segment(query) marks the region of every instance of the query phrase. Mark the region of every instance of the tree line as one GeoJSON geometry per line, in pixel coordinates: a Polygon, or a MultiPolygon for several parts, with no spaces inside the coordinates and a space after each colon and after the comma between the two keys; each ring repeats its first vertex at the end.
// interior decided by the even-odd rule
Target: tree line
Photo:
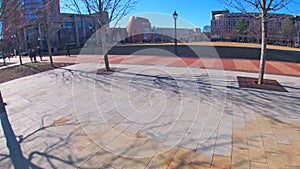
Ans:
{"type": "MultiPolygon", "coordinates": [[[[234,32],[240,42],[241,41],[260,42],[261,40],[261,22],[259,19],[255,19],[250,22],[249,24],[244,17],[241,17],[237,22],[234,28],[234,32]]],[[[276,41],[282,41],[289,42],[292,47],[293,45],[293,39],[296,35],[296,27],[292,16],[285,16],[283,20],[279,23],[277,19],[275,22],[277,22],[274,24],[279,24],[279,29],[277,28],[273,29],[269,29],[269,33],[268,34],[271,39],[271,37],[276,41]]],[[[272,26],[270,23],[273,23],[269,21],[269,25],[272,26]]]]}

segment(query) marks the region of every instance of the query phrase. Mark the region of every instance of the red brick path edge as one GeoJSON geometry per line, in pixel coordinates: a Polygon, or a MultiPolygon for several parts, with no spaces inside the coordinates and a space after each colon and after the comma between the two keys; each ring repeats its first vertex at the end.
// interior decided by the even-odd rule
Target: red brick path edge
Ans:
{"type": "MultiPolygon", "coordinates": [[[[180,67],[184,67],[188,66],[204,68],[211,69],[216,69],[237,71],[250,72],[259,72],[259,60],[239,59],[231,59],[209,58],[199,58],[177,57],[158,56],[134,55],[110,55],[109,60],[111,64],[125,64],[148,65],[159,65],[180,67]]],[[[300,77],[300,64],[298,63],[283,62],[277,61],[267,61],[266,66],[265,73],[269,74],[284,75],[295,76],[300,77]]],[[[79,63],[99,63],[104,64],[102,55],[72,55],[71,57],[59,56],[54,56],[53,58],[54,62],[79,63]]]]}

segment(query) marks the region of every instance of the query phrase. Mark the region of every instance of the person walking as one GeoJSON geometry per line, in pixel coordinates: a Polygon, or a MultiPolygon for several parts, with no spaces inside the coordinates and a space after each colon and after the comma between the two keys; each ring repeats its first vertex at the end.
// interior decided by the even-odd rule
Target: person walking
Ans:
{"type": "Polygon", "coordinates": [[[40,61],[42,61],[42,50],[38,45],[37,50],[38,54],[40,58],[40,61]]]}
{"type": "Polygon", "coordinates": [[[34,62],[38,62],[36,60],[36,53],[34,49],[31,49],[29,54],[31,62],[33,62],[34,59],[34,62]]]}
{"type": "Polygon", "coordinates": [[[66,57],[69,56],[70,58],[70,49],[67,43],[65,46],[66,53],[66,57]]]}
{"type": "Polygon", "coordinates": [[[11,56],[9,52],[7,52],[7,55],[6,55],[9,61],[10,61],[10,58],[11,56]]]}
{"type": "Polygon", "coordinates": [[[6,55],[3,51],[1,54],[2,54],[3,64],[5,67],[6,65],[6,55]]]}
{"type": "Polygon", "coordinates": [[[14,50],[13,54],[14,52],[14,57],[17,58],[17,50],[15,48],[14,50]]]}

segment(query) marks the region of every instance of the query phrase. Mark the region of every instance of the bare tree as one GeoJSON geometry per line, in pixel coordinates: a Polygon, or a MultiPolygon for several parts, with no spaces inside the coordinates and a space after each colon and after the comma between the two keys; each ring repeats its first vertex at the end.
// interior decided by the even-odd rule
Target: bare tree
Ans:
{"type": "Polygon", "coordinates": [[[251,37],[252,41],[253,43],[255,39],[256,42],[260,42],[259,41],[261,37],[261,21],[258,19],[254,19],[256,20],[251,20],[253,21],[249,24],[248,28],[249,36],[251,37]]]}
{"type": "Polygon", "coordinates": [[[71,8],[69,9],[74,9],[74,11],[80,14],[85,13],[97,17],[98,25],[100,29],[100,32],[101,42],[104,57],[105,65],[106,70],[109,71],[110,69],[108,58],[107,40],[108,34],[107,30],[105,28],[106,24],[108,26],[113,20],[116,25],[120,19],[128,14],[135,6],[137,2],[137,0],[76,0],[69,0],[64,4],[69,7],[71,8]]]}
{"type": "Polygon", "coordinates": [[[51,66],[54,66],[53,60],[52,53],[51,39],[55,33],[59,30],[60,25],[59,18],[59,11],[56,11],[60,9],[56,9],[55,4],[56,1],[54,0],[43,0],[43,8],[40,8],[37,14],[39,15],[38,18],[38,19],[41,25],[42,23],[43,32],[47,46],[48,52],[49,57],[51,66]]]}
{"type": "Polygon", "coordinates": [[[241,12],[249,14],[247,11],[250,9],[256,9],[260,18],[261,18],[261,31],[262,29],[261,36],[262,41],[261,43],[261,47],[260,66],[259,71],[258,84],[262,84],[263,82],[265,67],[267,51],[267,45],[268,17],[268,13],[273,11],[277,11],[286,7],[288,7],[286,6],[294,0],[220,0],[223,2],[232,7],[241,11],[241,12]]]}
{"type": "Polygon", "coordinates": [[[283,19],[281,26],[281,34],[283,37],[284,38],[289,39],[289,40],[291,44],[292,47],[292,44],[293,38],[296,34],[296,28],[291,17],[287,16],[283,19]]]}
{"type": "MultiPolygon", "coordinates": [[[[0,49],[2,53],[2,55],[5,50],[10,50],[10,48],[16,45],[15,39],[16,37],[15,33],[16,25],[14,24],[7,24],[8,22],[12,22],[11,16],[15,15],[15,11],[18,7],[19,6],[19,2],[16,0],[10,0],[12,1],[5,0],[1,0],[0,3],[0,19],[1,25],[0,36],[1,38],[0,49]]],[[[15,24],[15,18],[12,19],[14,19],[13,21],[15,24]]]]}

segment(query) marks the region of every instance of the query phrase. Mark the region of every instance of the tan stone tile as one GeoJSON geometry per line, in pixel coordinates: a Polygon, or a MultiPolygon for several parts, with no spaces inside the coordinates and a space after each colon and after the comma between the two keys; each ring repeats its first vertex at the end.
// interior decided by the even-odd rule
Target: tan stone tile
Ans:
{"type": "Polygon", "coordinates": [[[119,156],[114,156],[114,157],[105,163],[102,167],[103,168],[113,168],[120,169],[127,165],[131,159],[129,158],[127,158],[119,156]]]}
{"type": "Polygon", "coordinates": [[[296,155],[300,155],[300,140],[291,139],[290,141],[292,145],[293,150],[296,155]]]}
{"type": "Polygon", "coordinates": [[[281,124],[282,123],[274,120],[270,120],[270,125],[272,129],[273,132],[273,128],[275,128],[279,129],[283,127],[281,124]]]}
{"type": "Polygon", "coordinates": [[[293,166],[300,166],[300,156],[295,155],[293,149],[293,147],[291,145],[279,144],[278,145],[279,150],[282,155],[284,165],[293,166]]]}
{"type": "Polygon", "coordinates": [[[269,169],[268,165],[266,164],[268,163],[262,163],[251,161],[250,166],[251,164],[251,169],[269,169]]]}
{"type": "Polygon", "coordinates": [[[276,143],[274,135],[264,134],[262,134],[263,142],[264,150],[267,152],[279,153],[278,146],[277,148],[277,143],[276,143]]]}
{"type": "Polygon", "coordinates": [[[110,130],[110,131],[101,136],[102,137],[97,138],[93,138],[93,141],[97,144],[102,146],[106,146],[107,145],[119,135],[120,133],[113,130],[110,130]]]}
{"type": "Polygon", "coordinates": [[[254,122],[247,122],[246,124],[247,138],[253,140],[261,139],[261,135],[256,123],[254,122]]]}
{"type": "Polygon", "coordinates": [[[153,168],[157,169],[155,168],[163,169],[167,168],[171,163],[177,150],[176,148],[173,148],[161,154],[154,156],[147,166],[147,168],[153,168]]]}
{"type": "Polygon", "coordinates": [[[180,161],[174,160],[173,160],[168,167],[168,169],[190,169],[190,164],[181,163],[180,161]]]}
{"type": "Polygon", "coordinates": [[[136,158],[140,158],[139,154],[136,153],[139,151],[143,151],[142,148],[146,141],[147,143],[148,139],[144,139],[144,138],[142,139],[131,139],[128,143],[123,149],[121,154],[119,155],[126,156],[136,158]]]}
{"type": "Polygon", "coordinates": [[[288,138],[285,130],[281,128],[272,128],[274,134],[275,140],[278,144],[290,144],[290,142],[288,138]]]}
{"type": "Polygon", "coordinates": [[[77,142],[78,147],[79,146],[81,145],[84,146],[88,145],[92,143],[92,140],[87,136],[83,137],[77,142]]]}
{"type": "Polygon", "coordinates": [[[283,158],[282,154],[272,153],[266,153],[268,166],[273,169],[274,167],[274,169],[279,168],[284,168],[283,158]]]}
{"type": "MultiPolygon", "coordinates": [[[[113,130],[114,130],[121,133],[127,128],[127,126],[121,123],[116,124],[114,127],[113,125],[113,130]]],[[[123,117],[121,117],[117,116],[121,119],[123,119],[123,117]]]]}
{"type": "Polygon", "coordinates": [[[86,168],[98,168],[102,166],[103,166],[103,161],[99,161],[101,160],[97,158],[95,158],[91,157],[93,158],[88,159],[88,161],[87,161],[82,165],[79,167],[83,169],[86,168]]]}
{"type": "Polygon", "coordinates": [[[246,131],[244,130],[235,129],[234,128],[233,133],[232,139],[233,147],[244,149],[248,149],[247,136],[246,131]]]}
{"type": "Polygon", "coordinates": [[[183,148],[179,147],[176,152],[175,157],[174,155],[173,161],[179,162],[181,164],[190,164],[192,160],[195,153],[190,151],[190,150],[183,148]]]}
{"type": "Polygon", "coordinates": [[[249,169],[250,167],[249,158],[249,154],[247,149],[242,149],[234,147],[233,146],[232,155],[232,168],[233,168],[249,169]]]}
{"type": "Polygon", "coordinates": [[[146,167],[151,160],[153,158],[151,157],[147,158],[134,159],[130,160],[124,168],[135,169],[139,169],[146,168],[146,167]]]}
{"type": "Polygon", "coordinates": [[[248,148],[253,148],[260,149],[264,150],[263,140],[262,139],[250,140],[252,139],[249,140],[248,138],[248,148]]]}
{"type": "Polygon", "coordinates": [[[98,163],[103,165],[107,163],[107,162],[112,160],[116,155],[103,149],[99,151],[92,157],[93,162],[94,161],[98,161],[98,163]]]}
{"type": "Polygon", "coordinates": [[[300,166],[287,166],[287,165],[283,168],[288,169],[299,169],[300,167],[300,166]]]}
{"type": "Polygon", "coordinates": [[[212,168],[219,169],[230,169],[231,167],[231,158],[229,157],[214,155],[213,157],[212,168]]]}
{"type": "Polygon", "coordinates": [[[170,147],[166,145],[161,143],[161,142],[150,139],[148,139],[143,145],[140,149],[135,155],[135,157],[145,157],[154,156],[164,151],[169,149],[170,147]]]}
{"type": "Polygon", "coordinates": [[[297,127],[289,127],[291,128],[286,128],[285,130],[287,135],[289,139],[294,140],[298,140],[300,143],[300,132],[297,127]]]}
{"type": "Polygon", "coordinates": [[[249,155],[250,161],[253,161],[265,163],[266,161],[266,157],[265,152],[264,150],[259,148],[249,147],[249,155]]]}
{"type": "Polygon", "coordinates": [[[172,161],[172,160],[158,158],[156,155],[149,163],[146,168],[151,169],[164,169],[168,168],[168,167],[172,161]]]}
{"type": "Polygon", "coordinates": [[[160,154],[159,153],[159,157],[167,159],[173,159],[175,154],[176,153],[178,148],[174,148],[167,150],[167,151],[160,154]]]}
{"type": "Polygon", "coordinates": [[[195,153],[193,157],[192,162],[194,165],[211,166],[212,158],[210,155],[201,154],[195,153]]]}
{"type": "Polygon", "coordinates": [[[195,169],[211,169],[211,167],[203,165],[200,165],[192,164],[191,163],[190,168],[195,169]]]}
{"type": "Polygon", "coordinates": [[[259,126],[260,133],[265,134],[273,134],[273,132],[271,128],[270,121],[268,119],[262,118],[257,118],[256,122],[257,121],[258,128],[259,126]]]}

